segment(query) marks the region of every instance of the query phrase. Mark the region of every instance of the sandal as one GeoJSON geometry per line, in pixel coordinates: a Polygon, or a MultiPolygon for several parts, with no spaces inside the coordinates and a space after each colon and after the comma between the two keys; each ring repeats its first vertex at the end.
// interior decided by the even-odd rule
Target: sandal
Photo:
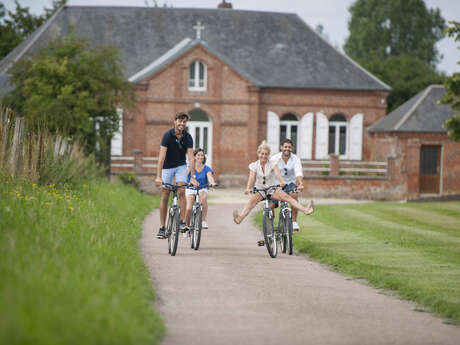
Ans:
{"type": "Polygon", "coordinates": [[[236,224],[240,224],[241,223],[241,219],[240,218],[237,210],[234,210],[233,213],[233,219],[236,224]]]}

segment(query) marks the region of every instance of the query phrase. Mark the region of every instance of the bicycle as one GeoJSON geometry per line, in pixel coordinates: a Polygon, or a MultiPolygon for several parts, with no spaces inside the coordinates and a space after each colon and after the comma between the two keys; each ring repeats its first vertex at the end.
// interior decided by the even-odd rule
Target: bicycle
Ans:
{"type": "Polygon", "coordinates": [[[263,199],[264,200],[264,204],[262,222],[264,238],[265,245],[269,254],[272,258],[276,258],[278,251],[278,245],[277,243],[280,239],[278,228],[275,229],[273,224],[274,222],[274,212],[270,207],[271,193],[268,193],[280,187],[280,185],[275,185],[260,189],[254,187],[252,193],[261,192],[265,195],[263,199]]]}
{"type": "Polygon", "coordinates": [[[177,192],[180,188],[184,188],[188,185],[175,185],[167,183],[162,183],[162,186],[169,189],[173,192],[173,198],[172,203],[169,209],[166,230],[165,234],[168,239],[168,251],[171,256],[175,256],[177,250],[179,234],[180,230],[180,208],[178,204],[178,199],[177,192]]]}
{"type": "MultiPolygon", "coordinates": [[[[280,243],[281,251],[284,253],[288,252],[289,256],[293,254],[292,236],[293,234],[292,211],[290,206],[288,202],[282,201],[280,205],[279,217],[278,222],[277,232],[280,239],[280,243]]],[[[296,189],[294,192],[298,192],[296,189]]]]}
{"type": "Polygon", "coordinates": [[[195,194],[195,199],[192,210],[190,226],[190,230],[189,231],[191,248],[197,250],[199,249],[201,237],[202,225],[202,205],[200,200],[199,191],[202,189],[208,188],[208,185],[201,186],[195,187],[190,188],[197,191],[196,196],[195,194]]]}

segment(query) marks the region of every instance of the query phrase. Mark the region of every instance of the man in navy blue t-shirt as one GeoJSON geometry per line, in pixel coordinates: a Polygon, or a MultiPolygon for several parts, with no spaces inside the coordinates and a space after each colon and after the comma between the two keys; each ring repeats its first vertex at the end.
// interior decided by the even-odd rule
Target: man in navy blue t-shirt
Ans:
{"type": "MultiPolygon", "coordinates": [[[[195,171],[195,165],[193,151],[193,139],[189,133],[185,130],[187,121],[190,119],[190,114],[181,112],[175,115],[174,123],[174,127],[166,132],[163,136],[160,147],[155,185],[159,187],[163,182],[171,184],[174,176],[175,178],[175,184],[182,185],[186,184],[187,178],[186,174],[187,170],[186,159],[186,154],[188,156],[190,171],[195,171]]],[[[170,190],[164,187],[162,190],[160,205],[160,228],[156,238],[165,238],[165,224],[170,190]]],[[[179,192],[180,208],[184,211],[180,213],[181,221],[181,228],[185,227],[184,219],[186,206],[185,192],[182,187],[179,192]]],[[[195,186],[199,186],[194,174],[189,182],[195,186]]]]}

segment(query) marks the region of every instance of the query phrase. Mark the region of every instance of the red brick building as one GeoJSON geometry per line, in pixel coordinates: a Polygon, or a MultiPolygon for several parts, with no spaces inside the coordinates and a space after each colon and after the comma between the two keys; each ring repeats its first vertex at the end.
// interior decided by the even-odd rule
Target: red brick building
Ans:
{"type": "Polygon", "coordinates": [[[400,192],[401,198],[416,199],[420,197],[460,195],[460,143],[455,142],[448,137],[447,132],[443,125],[446,120],[453,116],[453,111],[449,105],[438,105],[438,101],[443,97],[446,91],[442,85],[431,85],[425,89],[369,128],[369,133],[375,145],[375,160],[382,160],[388,157],[395,157],[395,173],[392,180],[392,185],[399,185],[403,187],[400,192]]]}
{"type": "MultiPolygon", "coordinates": [[[[204,148],[220,182],[224,184],[241,184],[247,177],[247,163],[256,159],[256,150],[259,143],[266,138],[275,153],[282,139],[288,137],[294,141],[296,151],[303,160],[327,160],[330,153],[336,153],[341,159],[362,161],[370,159],[369,138],[366,128],[385,115],[387,96],[390,88],[331,46],[294,14],[242,11],[227,9],[210,10],[188,9],[149,9],[153,20],[160,23],[173,22],[158,28],[155,35],[171,37],[175,44],[161,50],[128,78],[137,85],[138,109],[134,112],[124,111],[122,131],[114,143],[113,153],[132,159],[134,151],[142,158],[142,168],[137,172],[152,177],[161,136],[170,127],[173,114],[184,110],[193,114],[188,129],[194,138],[195,146],[204,148]]],[[[130,161],[120,158],[113,161],[113,172],[129,167],[130,161]]]]}
{"type": "MultiPolygon", "coordinates": [[[[76,35],[87,38],[92,46],[109,45],[117,48],[125,68],[125,78],[135,84],[137,99],[136,110],[118,109],[121,116],[120,131],[112,142],[112,174],[134,170],[147,189],[153,180],[161,137],[172,125],[173,115],[180,110],[193,114],[188,129],[194,139],[195,147],[203,147],[220,183],[226,185],[246,183],[248,163],[256,159],[256,148],[264,138],[271,145],[273,152],[277,152],[281,139],[288,137],[294,141],[296,153],[303,159],[308,195],[371,198],[417,198],[420,190],[415,187],[415,170],[406,168],[411,164],[415,167],[419,162],[405,161],[412,154],[406,155],[405,147],[412,147],[414,137],[404,132],[380,131],[379,123],[385,123],[386,98],[390,88],[329,44],[295,14],[236,10],[227,1],[215,9],[64,6],[35,33],[0,62],[0,83],[12,62],[29,55],[55,35],[67,34],[72,26],[76,35]]],[[[441,143],[443,150],[457,146],[447,139],[445,131],[420,135],[430,139],[419,139],[419,146],[426,142],[441,143]]],[[[459,193],[458,185],[450,178],[446,178],[438,194],[459,193]]],[[[454,159],[449,167],[454,172],[459,171],[454,159]]]]}

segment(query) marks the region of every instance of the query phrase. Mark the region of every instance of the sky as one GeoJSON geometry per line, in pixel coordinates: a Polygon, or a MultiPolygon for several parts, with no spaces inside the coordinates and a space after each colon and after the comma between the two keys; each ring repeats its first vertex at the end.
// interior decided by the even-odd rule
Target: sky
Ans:
{"type": "MultiPolygon", "coordinates": [[[[324,27],[324,32],[334,46],[341,49],[349,35],[348,28],[348,22],[350,18],[349,7],[355,0],[268,0],[226,0],[232,3],[234,9],[292,13],[296,13],[309,25],[313,28],[320,24],[324,27]]],[[[460,72],[460,67],[457,63],[460,59],[460,43],[455,43],[453,38],[447,37],[437,43],[437,48],[444,57],[437,66],[438,70],[451,74],[455,72],[460,72]]],[[[460,21],[460,0],[424,0],[428,8],[439,8],[443,17],[447,21],[451,20],[460,21]]],[[[154,6],[154,0],[68,0],[68,5],[119,6],[154,6]]],[[[215,8],[223,0],[155,0],[158,5],[179,8],[215,8]]],[[[52,0],[19,0],[20,5],[30,8],[33,14],[42,14],[45,7],[51,8],[52,0]]],[[[0,0],[10,10],[14,9],[14,0],[0,0]]]]}

